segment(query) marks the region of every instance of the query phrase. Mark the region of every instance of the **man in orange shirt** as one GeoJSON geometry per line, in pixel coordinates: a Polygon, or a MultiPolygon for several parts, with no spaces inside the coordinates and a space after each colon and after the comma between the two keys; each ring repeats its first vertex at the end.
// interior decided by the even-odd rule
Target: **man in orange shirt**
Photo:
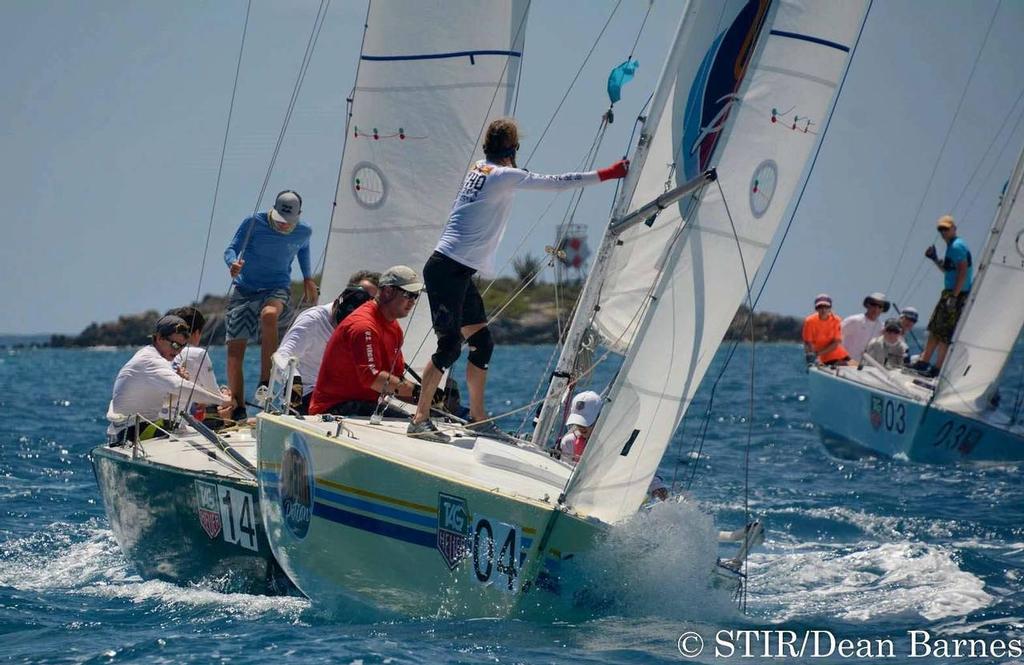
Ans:
{"type": "MultiPolygon", "coordinates": [[[[382,394],[396,395],[404,400],[415,402],[417,386],[404,378],[405,364],[401,350],[404,334],[397,320],[409,316],[424,286],[416,272],[407,266],[393,266],[380,276],[377,296],[356,309],[335,328],[327,344],[309,409],[311,414],[332,413],[339,415],[372,416],[376,410],[382,394]]],[[[385,414],[389,416],[405,416],[397,412],[385,414]]]]}
{"type": "Polygon", "coordinates": [[[840,318],[831,311],[833,301],[829,295],[823,293],[816,296],[814,303],[816,312],[806,317],[804,321],[802,335],[806,357],[809,365],[819,363],[827,365],[847,364],[850,360],[850,356],[842,345],[841,322],[840,318]]]}

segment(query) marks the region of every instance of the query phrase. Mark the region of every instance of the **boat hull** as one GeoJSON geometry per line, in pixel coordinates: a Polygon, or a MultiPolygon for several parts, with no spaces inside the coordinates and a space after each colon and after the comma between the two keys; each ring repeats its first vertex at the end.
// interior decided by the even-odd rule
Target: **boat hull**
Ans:
{"type": "Polygon", "coordinates": [[[94,471],[112,531],[121,549],[144,579],[158,579],[181,585],[196,584],[227,592],[273,594],[286,593],[293,588],[275,563],[262,522],[256,483],[154,463],[142,457],[133,458],[125,448],[113,449],[99,445],[91,454],[94,471]]]}
{"type": "Polygon", "coordinates": [[[924,400],[912,399],[876,384],[864,383],[827,370],[812,368],[809,373],[809,391],[812,419],[818,428],[823,444],[830,453],[840,458],[851,459],[867,456],[905,457],[909,460],[928,463],[983,462],[1016,462],[1024,460],[1024,437],[1012,431],[998,427],[988,422],[929,405],[924,400]]]}
{"type": "Polygon", "coordinates": [[[551,503],[510,496],[488,488],[419,469],[362,449],[343,435],[337,438],[261,416],[258,437],[259,483],[265,524],[273,551],[280,565],[300,590],[326,611],[354,612],[357,608],[416,616],[504,616],[551,603],[566,567],[574,566],[574,553],[589,547],[604,528],[598,523],[588,522],[554,509],[551,503]]]}

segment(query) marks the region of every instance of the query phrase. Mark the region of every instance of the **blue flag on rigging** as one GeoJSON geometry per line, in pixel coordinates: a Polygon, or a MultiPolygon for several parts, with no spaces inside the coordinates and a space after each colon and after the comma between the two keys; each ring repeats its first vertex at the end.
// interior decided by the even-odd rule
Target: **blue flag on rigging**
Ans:
{"type": "Polygon", "coordinates": [[[636,60],[628,60],[614,68],[609,75],[607,86],[608,97],[613,105],[621,99],[621,88],[633,78],[640,63],[636,60]]]}

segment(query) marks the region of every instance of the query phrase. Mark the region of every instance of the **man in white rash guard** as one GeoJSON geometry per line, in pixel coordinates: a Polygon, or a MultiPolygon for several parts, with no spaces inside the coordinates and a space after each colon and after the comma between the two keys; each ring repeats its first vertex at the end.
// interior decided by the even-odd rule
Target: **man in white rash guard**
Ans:
{"type": "MultiPolygon", "coordinates": [[[[179,352],[172,362],[172,368],[184,378],[192,381],[211,393],[219,393],[230,399],[230,391],[219,387],[209,352],[200,346],[202,333],[206,323],[205,316],[193,306],[185,306],[168,310],[166,314],[180,317],[189,326],[188,345],[179,352]]],[[[205,401],[193,399],[187,410],[200,420],[205,420],[205,401]]],[[[231,413],[225,409],[218,408],[218,419],[223,420],[229,418],[231,413]]],[[[215,426],[212,421],[208,425],[215,426]]]]}
{"type": "Polygon", "coordinates": [[[429,418],[430,405],[442,375],[459,357],[463,339],[469,347],[467,377],[470,400],[470,417],[477,431],[495,433],[497,428],[487,418],[484,402],[485,383],[493,345],[481,296],[471,279],[476,272],[493,273],[496,250],[507,226],[515,193],[519,190],[541,190],[554,191],[584,187],[611,179],[624,178],[628,170],[628,161],[622,159],[609,167],[596,171],[555,175],[534,174],[516,167],[515,156],[519,146],[517,125],[512,118],[501,118],[490,123],[483,144],[485,159],[476,163],[468,173],[454,203],[447,223],[433,254],[426,262],[423,272],[438,347],[422,373],[422,388],[415,415],[407,430],[410,436],[445,443],[450,439],[438,431],[429,418]]]}
{"type": "Polygon", "coordinates": [[[231,404],[230,398],[207,390],[179,375],[172,366],[171,361],[188,343],[189,325],[178,316],[165,316],[157,321],[150,344],[140,349],[119,371],[114,383],[112,399],[108,408],[107,417],[110,423],[107,431],[110,443],[126,442],[138,435],[140,439],[155,436],[179,409],[179,402],[190,399],[224,406],[231,404]],[[139,428],[144,431],[135,432],[135,413],[142,417],[139,428]]]}
{"type": "Polygon", "coordinates": [[[307,414],[326,346],[336,326],[353,310],[377,295],[380,273],[362,270],[350,276],[346,289],[330,304],[310,307],[299,314],[282,339],[272,358],[276,367],[285,367],[290,357],[298,358],[297,371],[301,381],[302,390],[301,403],[298,409],[300,414],[307,414]]]}

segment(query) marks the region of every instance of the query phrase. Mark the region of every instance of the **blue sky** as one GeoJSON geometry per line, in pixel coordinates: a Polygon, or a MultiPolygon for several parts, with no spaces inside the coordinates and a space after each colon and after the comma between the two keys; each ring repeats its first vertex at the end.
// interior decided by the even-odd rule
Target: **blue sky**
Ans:
{"type": "MultiPolygon", "coordinates": [[[[220,254],[242,217],[268,204],[258,196],[319,2],[254,0],[207,261],[203,257],[245,8],[245,2],[8,1],[0,4],[0,18],[9,31],[0,45],[0,196],[6,204],[5,242],[0,243],[0,279],[9,293],[8,315],[0,325],[2,333],[77,332],[90,323],[152,308],[167,309],[206,293],[225,294],[229,281],[220,254]]],[[[822,153],[760,306],[765,310],[805,314],[816,291],[831,291],[840,314],[852,313],[866,292],[887,289],[901,303],[930,309],[939,291],[939,274],[922,268],[922,248],[935,240],[933,220],[952,210],[977,256],[998,194],[1024,142],[1019,96],[1024,89],[1024,2],[876,1],[822,153]],[[901,262],[910,219],[917,219],[901,262]]],[[[627,55],[648,5],[647,0],[624,0],[571,95],[539,147],[536,142],[615,3],[596,0],[535,0],[532,5],[517,116],[524,131],[523,157],[537,148],[529,167],[553,173],[578,167],[607,104],[603,89],[607,72],[627,55]]],[[[345,99],[353,83],[365,2],[333,1],[267,191],[294,188],[304,196],[304,217],[314,226],[314,260],[323,250],[340,157],[345,99]]],[[[636,51],[641,68],[625,93],[597,161],[610,162],[623,154],[635,114],[652,89],[683,3],[657,0],[636,51]]],[[[596,245],[610,205],[611,187],[588,190],[575,220],[591,227],[591,246],[596,245]]],[[[525,246],[535,254],[551,241],[565,205],[558,201],[525,246]]],[[[519,196],[512,217],[526,227],[549,205],[550,197],[519,196]]],[[[509,231],[498,258],[501,265],[520,239],[509,231]]]]}

